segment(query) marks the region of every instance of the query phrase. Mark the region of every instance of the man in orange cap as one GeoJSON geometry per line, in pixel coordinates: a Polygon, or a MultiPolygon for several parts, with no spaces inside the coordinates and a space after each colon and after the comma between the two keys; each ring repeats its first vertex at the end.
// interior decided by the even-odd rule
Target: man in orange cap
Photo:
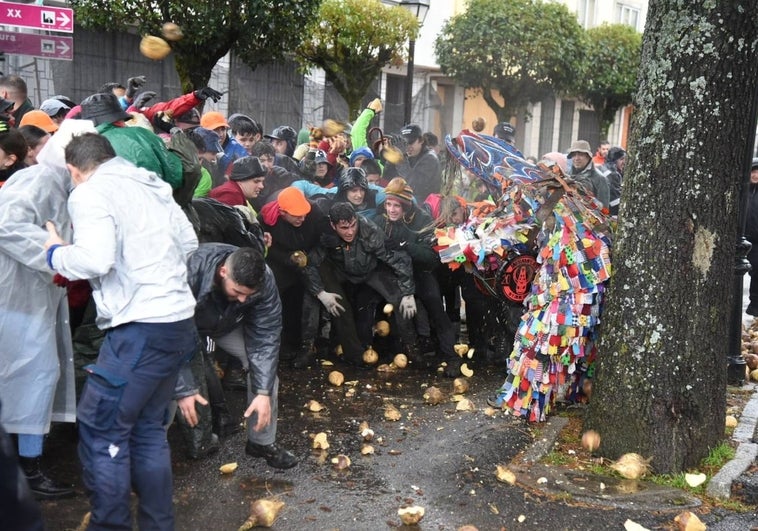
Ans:
{"type": "Polygon", "coordinates": [[[248,156],[247,150],[233,138],[228,133],[229,129],[229,125],[222,113],[215,111],[209,111],[202,115],[200,122],[201,127],[212,130],[218,135],[225,154],[218,160],[219,168],[223,174],[228,174],[227,170],[234,161],[240,158],[248,156]]]}
{"type": "Polygon", "coordinates": [[[313,207],[299,188],[287,187],[280,191],[276,199],[263,206],[259,215],[258,220],[264,231],[270,233],[272,242],[265,260],[273,272],[282,302],[283,310],[283,338],[289,338],[288,353],[297,346],[300,350],[293,364],[299,368],[306,367],[314,352],[314,341],[304,342],[303,337],[316,338],[319,320],[319,304],[316,298],[307,292],[303,276],[303,269],[307,264],[309,253],[318,246],[320,237],[328,228],[327,221],[321,210],[313,207]]]}

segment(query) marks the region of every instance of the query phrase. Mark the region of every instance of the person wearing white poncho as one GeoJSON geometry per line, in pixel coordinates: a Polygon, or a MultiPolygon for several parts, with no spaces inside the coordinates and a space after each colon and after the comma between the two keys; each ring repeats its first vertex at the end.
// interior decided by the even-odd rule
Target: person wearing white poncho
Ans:
{"type": "Polygon", "coordinates": [[[50,219],[62,230],[64,237],[71,238],[71,223],[66,204],[69,194],[73,187],[64,159],[64,147],[75,133],[95,130],[92,122],[83,120],[67,120],[38,155],[39,164],[15,173],[0,190],[0,286],[0,375],[0,400],[3,404],[0,421],[7,432],[19,434],[19,452],[21,463],[33,493],[38,497],[53,498],[74,494],[71,488],[48,479],[39,468],[44,434],[49,433],[51,422],[75,422],[76,418],[73,354],[68,318],[68,306],[65,289],[53,282],[54,272],[47,267],[44,244],[48,237],[45,223],[50,219]]]}

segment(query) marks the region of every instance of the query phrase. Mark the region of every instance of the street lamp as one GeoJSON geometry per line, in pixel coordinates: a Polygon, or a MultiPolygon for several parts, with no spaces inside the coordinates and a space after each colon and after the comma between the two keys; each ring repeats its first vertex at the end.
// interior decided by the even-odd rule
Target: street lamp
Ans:
{"type": "MultiPolygon", "coordinates": [[[[404,125],[409,125],[411,118],[413,84],[415,44],[415,39],[410,39],[408,50],[409,53],[407,67],[407,76],[405,89],[404,106],[404,125]]],[[[429,10],[430,0],[401,0],[398,5],[408,10],[415,16],[421,27],[429,10]]]]}
{"type": "Polygon", "coordinates": [[[751,270],[750,262],[746,259],[751,248],[751,244],[745,237],[745,229],[750,181],[750,170],[752,163],[756,125],[758,121],[758,85],[754,90],[752,105],[747,111],[751,117],[749,131],[753,132],[753,141],[746,142],[741,175],[741,190],[738,208],[738,227],[733,284],[733,302],[730,315],[729,336],[726,353],[727,357],[727,385],[743,385],[745,377],[745,367],[746,363],[741,353],[742,307],[743,275],[751,270]]]}

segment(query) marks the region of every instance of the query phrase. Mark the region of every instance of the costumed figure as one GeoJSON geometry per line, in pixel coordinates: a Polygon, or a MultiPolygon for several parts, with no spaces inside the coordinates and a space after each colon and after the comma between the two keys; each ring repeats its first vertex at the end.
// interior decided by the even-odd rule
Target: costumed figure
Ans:
{"type": "Polygon", "coordinates": [[[543,160],[536,165],[527,162],[516,149],[497,138],[464,130],[456,138],[446,137],[447,148],[461,166],[481,179],[498,199],[495,204],[481,204],[462,226],[437,230],[438,251],[442,261],[454,269],[462,267],[474,275],[477,286],[491,295],[524,307],[508,363],[508,376],[494,398],[488,400],[489,405],[505,408],[532,421],[543,421],[555,399],[585,401],[594,368],[596,327],[599,323],[605,285],[611,274],[610,249],[610,231],[602,205],[565,175],[557,163],[543,160]]]}

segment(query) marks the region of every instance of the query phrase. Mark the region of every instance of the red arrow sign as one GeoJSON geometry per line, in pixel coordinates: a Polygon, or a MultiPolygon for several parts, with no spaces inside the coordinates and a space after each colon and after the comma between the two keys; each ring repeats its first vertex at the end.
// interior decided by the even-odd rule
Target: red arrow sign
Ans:
{"type": "Polygon", "coordinates": [[[0,31],[0,49],[5,53],[12,54],[27,55],[35,57],[52,59],[73,60],[73,37],[61,36],[43,35],[27,33],[13,33],[0,31]]]}
{"type": "Polygon", "coordinates": [[[0,25],[4,25],[69,33],[73,33],[74,29],[73,13],[73,9],[34,5],[35,4],[22,4],[10,2],[0,2],[0,25]]]}

